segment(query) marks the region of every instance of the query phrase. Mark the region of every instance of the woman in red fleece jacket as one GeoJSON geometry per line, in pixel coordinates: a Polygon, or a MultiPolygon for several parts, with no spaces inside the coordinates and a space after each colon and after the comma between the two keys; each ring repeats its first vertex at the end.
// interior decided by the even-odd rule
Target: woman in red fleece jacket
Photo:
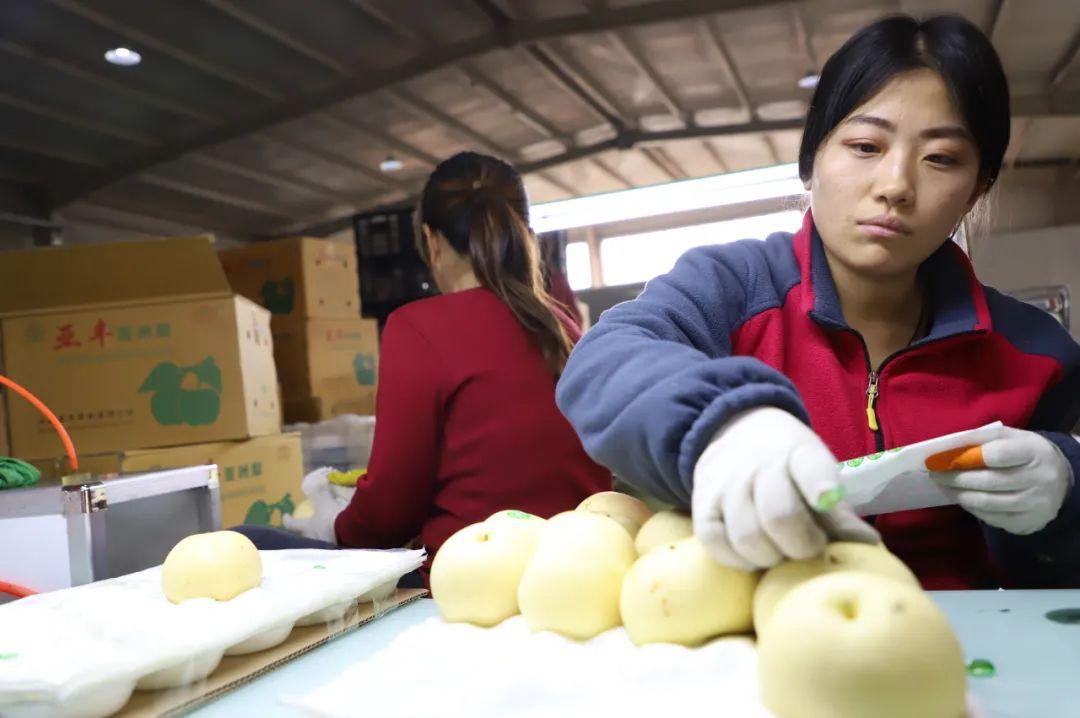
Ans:
{"type": "Polygon", "coordinates": [[[366,478],[361,480],[347,506],[339,513],[324,509],[302,528],[304,535],[355,548],[400,548],[418,535],[431,558],[451,534],[500,510],[514,507],[545,517],[571,509],[592,493],[612,489],[611,473],[589,459],[572,428],[555,406],[555,383],[580,332],[543,289],[536,242],[528,226],[528,202],[521,177],[510,165],[491,157],[465,151],[441,163],[427,180],[416,216],[417,242],[443,295],[410,303],[390,315],[382,337],[375,438],[366,478]]]}

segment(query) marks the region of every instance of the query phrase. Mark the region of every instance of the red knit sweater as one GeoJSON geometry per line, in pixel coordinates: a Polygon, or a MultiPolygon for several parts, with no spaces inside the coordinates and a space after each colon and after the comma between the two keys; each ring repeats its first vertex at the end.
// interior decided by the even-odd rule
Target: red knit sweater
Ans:
{"type": "Polygon", "coordinates": [[[360,482],[349,506],[337,518],[335,528],[339,544],[348,547],[386,548],[402,546],[419,535],[431,558],[451,534],[500,510],[514,508],[546,517],[571,509],[592,493],[612,489],[611,472],[590,461],[572,428],[555,406],[554,383],[539,351],[507,307],[495,294],[481,288],[415,301],[392,313],[382,335],[374,444],[366,478],[360,482]]]}

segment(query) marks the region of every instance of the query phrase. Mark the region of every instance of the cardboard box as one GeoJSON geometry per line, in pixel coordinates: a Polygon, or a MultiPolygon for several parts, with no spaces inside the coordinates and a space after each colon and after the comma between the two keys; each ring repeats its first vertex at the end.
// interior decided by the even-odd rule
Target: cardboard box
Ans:
{"type": "MultiPolygon", "coordinates": [[[[132,473],[210,464],[218,464],[222,507],[222,525],[226,528],[241,524],[282,526],[282,516],[291,513],[304,498],[300,486],[303,475],[302,439],[299,434],[278,434],[239,442],[223,442],[164,448],[122,451],[80,457],[80,470],[96,474],[132,473]]],[[[47,480],[71,473],[65,458],[33,461],[47,480]]]]}
{"type": "Polygon", "coordinates": [[[272,320],[275,354],[287,421],[308,420],[294,418],[296,414],[289,411],[303,404],[320,407],[316,412],[322,419],[342,413],[373,413],[378,371],[378,325],[374,320],[311,320],[278,318],[272,320]]]}
{"type": "Polygon", "coordinates": [[[351,319],[360,317],[360,292],[355,249],[352,244],[312,238],[295,238],[254,244],[220,252],[220,259],[233,290],[269,309],[274,316],[351,319]]]}
{"type": "Polygon", "coordinates": [[[345,396],[309,397],[283,400],[285,422],[291,424],[300,422],[307,423],[316,423],[345,414],[370,415],[375,415],[375,393],[372,392],[360,398],[345,396]]]}
{"type": "MultiPolygon", "coordinates": [[[[280,432],[280,410],[268,312],[243,298],[232,296],[211,244],[204,237],[110,245],[7,253],[0,267],[0,285],[10,282],[37,287],[72,281],[53,294],[32,290],[28,296],[3,294],[1,333],[5,373],[43,400],[65,424],[80,454],[241,439],[280,432]],[[41,251],[51,262],[32,255],[41,251]]],[[[25,460],[57,456],[60,444],[51,425],[27,402],[8,402],[11,452],[25,460]]]]}

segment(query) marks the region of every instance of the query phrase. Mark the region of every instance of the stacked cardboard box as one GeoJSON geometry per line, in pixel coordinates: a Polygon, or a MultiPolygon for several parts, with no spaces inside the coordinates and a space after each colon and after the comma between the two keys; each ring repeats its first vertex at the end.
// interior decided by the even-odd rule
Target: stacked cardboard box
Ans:
{"type": "MultiPolygon", "coordinates": [[[[281,436],[281,406],[273,354],[269,312],[244,298],[233,295],[208,237],[193,237],[132,243],[50,248],[6,253],[0,267],[0,332],[3,338],[3,372],[41,398],[62,419],[89,471],[102,468],[102,456],[131,456],[143,451],[172,453],[174,466],[204,462],[226,453],[252,451],[267,441],[294,444],[296,461],[260,464],[260,476],[274,471],[273,493],[262,494],[257,486],[246,492],[230,492],[226,475],[222,479],[224,520],[245,515],[256,502],[278,502],[285,485],[298,497],[301,475],[299,438],[281,436]],[[208,453],[207,443],[220,447],[208,453]]],[[[11,455],[54,468],[45,474],[65,473],[61,445],[50,424],[28,403],[8,394],[6,401],[11,455]]],[[[109,472],[142,469],[128,460],[111,463],[109,472]]]]}
{"type": "Polygon", "coordinates": [[[359,284],[354,248],[349,244],[311,238],[295,238],[255,244],[222,252],[219,257],[235,292],[259,302],[270,311],[276,364],[283,395],[284,416],[287,422],[316,422],[341,414],[374,414],[378,356],[378,323],[360,318],[359,284]]]}

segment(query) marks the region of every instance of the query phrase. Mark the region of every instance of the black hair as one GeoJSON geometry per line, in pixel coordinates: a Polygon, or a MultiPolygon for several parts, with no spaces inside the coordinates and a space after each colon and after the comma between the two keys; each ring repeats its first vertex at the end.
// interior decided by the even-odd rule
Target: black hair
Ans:
{"type": "Polygon", "coordinates": [[[997,180],[1010,137],[1010,112],[1008,84],[999,58],[990,41],[978,27],[961,17],[946,15],[934,16],[921,21],[906,15],[895,15],[878,20],[857,32],[825,63],[808,112],[799,153],[799,171],[802,181],[809,181],[818,149],[834,129],[853,111],[872,97],[897,75],[917,69],[928,68],[938,73],[949,90],[967,129],[973,138],[979,157],[979,181],[976,192],[981,194],[997,180]]]}
{"type": "Polygon", "coordinates": [[[557,304],[546,291],[542,278],[538,243],[529,226],[529,205],[523,179],[511,165],[497,158],[473,152],[461,152],[439,163],[425,183],[414,218],[416,246],[426,263],[430,261],[422,229],[424,225],[442,234],[457,253],[468,257],[479,282],[502,299],[522,326],[534,339],[553,377],[560,375],[572,348],[571,342],[557,312],[557,304]]]}

